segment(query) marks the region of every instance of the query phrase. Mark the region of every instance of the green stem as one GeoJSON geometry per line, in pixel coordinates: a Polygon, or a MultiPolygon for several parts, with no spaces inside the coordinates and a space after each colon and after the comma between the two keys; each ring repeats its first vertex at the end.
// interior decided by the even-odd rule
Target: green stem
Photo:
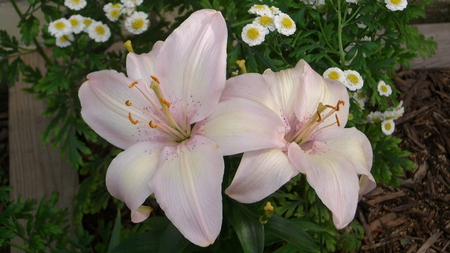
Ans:
{"type": "Polygon", "coordinates": [[[249,23],[250,23],[255,19],[250,19],[246,20],[232,24],[231,27],[234,27],[232,28],[239,26],[249,23]]]}
{"type": "Polygon", "coordinates": [[[341,67],[344,67],[345,65],[345,55],[343,47],[342,36],[343,25],[341,13],[341,5],[340,0],[338,0],[337,3],[338,24],[338,34],[339,52],[340,57],[341,61],[341,67]]]}
{"type": "MultiPolygon", "coordinates": [[[[33,36],[33,41],[36,47],[37,52],[38,52],[45,61],[47,66],[49,66],[53,64],[52,60],[50,59],[44,51],[40,44],[37,40],[36,37],[33,36]]],[[[22,21],[23,20],[26,19],[20,10],[15,0],[10,0],[11,3],[16,12],[22,21]]]]}

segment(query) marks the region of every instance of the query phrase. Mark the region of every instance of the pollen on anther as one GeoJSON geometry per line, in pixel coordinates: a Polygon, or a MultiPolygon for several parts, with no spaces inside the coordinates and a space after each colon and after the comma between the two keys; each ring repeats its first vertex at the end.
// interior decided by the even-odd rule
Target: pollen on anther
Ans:
{"type": "Polygon", "coordinates": [[[134,120],[132,117],[132,114],[130,113],[129,112],[128,117],[131,123],[135,125],[139,123],[139,121],[138,120],[134,120]]]}
{"type": "Polygon", "coordinates": [[[339,100],[336,106],[336,111],[339,111],[339,106],[341,105],[345,105],[345,102],[343,100],[339,100]]]}
{"type": "Polygon", "coordinates": [[[316,113],[318,117],[317,122],[321,122],[322,121],[322,117],[319,111],[316,111],[316,113]]]}
{"type": "Polygon", "coordinates": [[[159,84],[160,84],[160,82],[158,78],[152,75],[150,77],[156,82],[159,84]]]}
{"type": "Polygon", "coordinates": [[[133,82],[129,85],[129,88],[132,88],[139,82],[135,81],[133,82]]]}
{"type": "Polygon", "coordinates": [[[155,124],[151,121],[150,120],[149,125],[151,128],[155,128],[158,126],[155,124]]]}
{"type": "Polygon", "coordinates": [[[128,100],[124,103],[128,106],[132,106],[132,103],[128,100]]]}
{"type": "Polygon", "coordinates": [[[161,103],[162,103],[168,107],[169,109],[171,105],[170,102],[169,102],[163,98],[160,98],[161,103]]]}

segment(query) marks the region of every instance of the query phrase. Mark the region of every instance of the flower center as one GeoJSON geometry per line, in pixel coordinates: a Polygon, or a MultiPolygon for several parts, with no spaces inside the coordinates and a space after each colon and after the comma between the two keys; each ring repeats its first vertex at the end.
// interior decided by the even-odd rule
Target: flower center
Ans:
{"type": "Polygon", "coordinates": [[[66,26],[64,22],[58,22],[55,24],[55,28],[59,30],[63,30],[66,26]]]}
{"type": "Polygon", "coordinates": [[[344,101],[339,100],[335,106],[329,105],[324,105],[323,103],[319,103],[316,113],[304,124],[297,130],[295,130],[291,137],[287,138],[289,142],[295,142],[299,144],[299,145],[304,142],[309,140],[316,134],[322,130],[326,128],[330,127],[334,125],[341,126],[340,121],[338,116],[335,112],[340,111],[340,105],[344,105],[344,101]],[[324,126],[321,125],[326,119],[333,115],[334,113],[335,118],[334,122],[324,126]]]}
{"type": "Polygon", "coordinates": [[[111,17],[116,18],[120,16],[120,10],[118,9],[113,9],[110,13],[111,17]]]}
{"type": "Polygon", "coordinates": [[[389,89],[385,86],[381,86],[381,90],[384,92],[387,92],[388,90],[389,89]]]}
{"type": "Polygon", "coordinates": [[[359,79],[355,74],[349,74],[347,77],[347,78],[350,82],[354,84],[358,83],[359,79]]]}
{"type": "Polygon", "coordinates": [[[391,0],[391,3],[395,5],[397,5],[402,1],[400,0],[391,0]]]}
{"type": "Polygon", "coordinates": [[[135,29],[139,29],[140,28],[144,25],[144,21],[141,19],[139,19],[137,20],[132,23],[132,27],[135,29]]]}
{"type": "Polygon", "coordinates": [[[259,29],[254,28],[250,28],[247,32],[247,36],[251,39],[254,40],[258,38],[260,34],[258,30],[259,29]]]}
{"type": "Polygon", "coordinates": [[[102,26],[97,26],[95,29],[97,33],[97,34],[102,35],[106,34],[105,33],[105,28],[102,26]]]}
{"type": "Polygon", "coordinates": [[[282,26],[286,28],[291,28],[293,27],[293,23],[291,19],[284,17],[281,23],[282,23],[282,26]]]}
{"type": "Polygon", "coordinates": [[[130,122],[135,125],[139,124],[143,124],[148,126],[153,129],[156,129],[172,137],[175,141],[180,142],[187,139],[191,136],[191,130],[188,126],[185,130],[177,123],[173,114],[169,109],[171,107],[171,103],[167,101],[164,97],[160,88],[160,81],[156,77],[152,76],[151,77],[153,80],[150,85],[150,88],[154,93],[158,99],[159,105],[155,104],[136,84],[139,82],[134,82],[129,85],[129,88],[135,88],[139,90],[142,95],[146,98],[151,105],[155,112],[145,110],[134,105],[128,99],[125,103],[127,106],[132,107],[142,112],[146,115],[150,116],[153,119],[149,121],[135,120],[131,111],[128,115],[130,122]]]}
{"type": "Polygon", "coordinates": [[[79,21],[76,19],[71,19],[70,21],[72,26],[75,27],[79,25],[79,21]]]}
{"type": "Polygon", "coordinates": [[[337,71],[333,71],[329,74],[328,78],[336,80],[339,80],[339,75],[340,77],[339,73],[335,72],[337,71]]]}
{"type": "Polygon", "coordinates": [[[259,23],[265,27],[269,26],[272,22],[272,18],[268,16],[263,16],[259,19],[259,23]]]}

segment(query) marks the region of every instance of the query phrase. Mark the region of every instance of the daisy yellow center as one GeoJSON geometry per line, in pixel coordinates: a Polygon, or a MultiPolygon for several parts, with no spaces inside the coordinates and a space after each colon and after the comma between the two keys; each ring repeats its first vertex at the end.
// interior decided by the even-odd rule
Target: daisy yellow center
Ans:
{"type": "Polygon", "coordinates": [[[289,142],[295,142],[299,144],[307,141],[312,138],[315,134],[324,129],[334,125],[341,126],[339,118],[336,112],[340,110],[340,106],[345,104],[343,100],[339,100],[335,106],[329,105],[324,105],[323,103],[319,103],[316,113],[312,115],[310,119],[301,126],[298,130],[290,132],[286,138],[289,142]],[[328,118],[332,116],[333,114],[335,118],[335,121],[327,125],[323,125],[323,122],[328,118]]]}
{"type": "Polygon", "coordinates": [[[381,86],[381,90],[384,92],[387,92],[388,90],[387,86],[383,86],[385,85],[381,86]]]}
{"type": "Polygon", "coordinates": [[[132,27],[135,29],[139,29],[144,25],[144,21],[141,19],[139,19],[137,20],[132,23],[132,27]]]}
{"type": "Polygon", "coordinates": [[[366,96],[365,95],[363,92],[359,92],[358,94],[357,92],[357,97],[361,99],[362,99],[366,96]]]}
{"type": "Polygon", "coordinates": [[[256,9],[264,9],[267,7],[263,5],[257,5],[253,7],[256,9]]]}
{"type": "Polygon", "coordinates": [[[358,76],[357,76],[354,74],[349,74],[347,77],[347,78],[351,83],[355,84],[359,82],[359,80],[358,76]]]}
{"type": "Polygon", "coordinates": [[[385,129],[389,131],[390,129],[391,131],[392,127],[391,123],[387,123],[386,125],[385,123],[385,129]]]}
{"type": "Polygon", "coordinates": [[[70,21],[72,26],[74,26],[74,27],[79,25],[79,21],[76,19],[71,19],[70,21]]]}
{"type": "Polygon", "coordinates": [[[381,119],[377,117],[375,117],[371,120],[375,123],[381,122],[381,119]]]}
{"type": "Polygon", "coordinates": [[[67,36],[65,35],[63,36],[61,36],[60,39],[61,42],[65,42],[69,41],[67,36]]]}
{"type": "Polygon", "coordinates": [[[247,36],[251,39],[254,40],[258,38],[260,34],[258,30],[259,29],[254,28],[250,28],[247,32],[247,36]]]}
{"type": "Polygon", "coordinates": [[[293,26],[293,21],[290,19],[286,17],[285,16],[281,22],[283,26],[283,27],[288,28],[294,27],[293,26]]]}
{"type": "Polygon", "coordinates": [[[121,6],[118,4],[113,4],[112,7],[115,8],[119,8],[120,10],[121,6]]]}
{"type": "Polygon", "coordinates": [[[88,26],[92,23],[92,20],[88,19],[85,19],[84,22],[85,25],[88,26]]]}
{"type": "Polygon", "coordinates": [[[110,13],[111,17],[114,17],[115,18],[119,16],[120,15],[120,11],[117,9],[113,9],[110,13]]]}
{"type": "Polygon", "coordinates": [[[396,5],[400,4],[402,0],[390,0],[392,4],[396,5]]]}
{"type": "Polygon", "coordinates": [[[105,33],[105,28],[102,26],[97,26],[95,29],[95,31],[98,33],[96,34],[104,35],[105,33]]]}
{"type": "Polygon", "coordinates": [[[61,30],[65,28],[66,26],[64,22],[59,22],[55,23],[55,28],[59,30],[61,30]]]}
{"type": "Polygon", "coordinates": [[[78,2],[79,4],[80,0],[72,0],[72,2],[77,4],[78,2]]]}
{"type": "Polygon", "coordinates": [[[340,77],[339,73],[335,72],[337,71],[333,71],[329,74],[328,78],[329,76],[330,79],[339,80],[339,75],[340,77]]]}
{"type": "Polygon", "coordinates": [[[270,25],[272,22],[272,18],[268,16],[263,16],[259,19],[259,23],[264,26],[265,26],[265,27],[270,25]]]}

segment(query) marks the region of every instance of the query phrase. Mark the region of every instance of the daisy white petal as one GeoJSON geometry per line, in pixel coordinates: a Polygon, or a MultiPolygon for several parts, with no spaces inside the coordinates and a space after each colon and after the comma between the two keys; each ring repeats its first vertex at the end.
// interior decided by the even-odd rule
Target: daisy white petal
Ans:
{"type": "Polygon", "coordinates": [[[131,16],[127,17],[125,21],[125,28],[130,32],[135,35],[140,34],[144,32],[148,29],[149,23],[148,16],[146,13],[142,12],[134,12],[131,16]]]}
{"type": "Polygon", "coordinates": [[[266,5],[254,5],[247,11],[251,14],[254,14],[259,16],[270,15],[272,14],[272,10],[266,5]]]}
{"type": "Polygon", "coordinates": [[[378,84],[377,88],[380,95],[388,97],[392,94],[392,90],[391,86],[390,86],[383,81],[380,81],[378,84]]]}
{"type": "Polygon", "coordinates": [[[111,32],[108,26],[104,24],[101,22],[92,22],[94,23],[90,24],[87,30],[89,37],[97,42],[106,42],[111,36],[111,32]]]}
{"type": "Polygon", "coordinates": [[[364,84],[364,82],[361,76],[357,71],[351,70],[345,70],[344,73],[346,79],[344,83],[345,86],[351,91],[355,91],[362,88],[364,84]]]}
{"type": "Polygon", "coordinates": [[[282,14],[275,16],[275,25],[279,33],[288,36],[294,34],[296,30],[296,25],[294,21],[288,15],[283,13],[284,14],[282,14]]]}
{"type": "Polygon", "coordinates": [[[243,41],[247,43],[250,46],[260,45],[265,40],[265,36],[269,33],[268,29],[258,24],[255,24],[251,23],[253,24],[248,24],[244,26],[241,34],[243,41]]]}
{"type": "Polygon", "coordinates": [[[389,119],[391,120],[384,120],[381,124],[382,129],[383,133],[387,135],[391,135],[394,132],[395,128],[395,124],[393,120],[394,119],[389,119]]]}
{"type": "Polygon", "coordinates": [[[72,10],[80,10],[86,6],[87,5],[87,1],[85,0],[65,0],[64,3],[65,6],[72,10]]]}
{"type": "Polygon", "coordinates": [[[392,11],[400,11],[406,8],[408,4],[408,1],[406,0],[385,0],[385,3],[387,8],[392,11]]]}
{"type": "Polygon", "coordinates": [[[367,119],[369,123],[378,123],[384,120],[384,114],[382,112],[378,111],[373,111],[375,112],[371,112],[367,115],[367,119]]]}
{"type": "Polygon", "coordinates": [[[48,30],[51,35],[59,37],[59,36],[64,35],[71,33],[72,33],[72,29],[71,22],[68,20],[64,18],[60,18],[60,19],[53,21],[49,23],[48,30]]]}
{"type": "Polygon", "coordinates": [[[74,34],[78,34],[84,31],[86,25],[85,25],[84,21],[84,17],[78,14],[74,15],[72,15],[69,19],[70,22],[72,27],[72,30],[74,34]]]}
{"type": "Polygon", "coordinates": [[[356,100],[360,100],[364,102],[367,102],[369,98],[367,96],[363,89],[360,89],[356,90],[353,94],[353,98],[356,100]]]}

